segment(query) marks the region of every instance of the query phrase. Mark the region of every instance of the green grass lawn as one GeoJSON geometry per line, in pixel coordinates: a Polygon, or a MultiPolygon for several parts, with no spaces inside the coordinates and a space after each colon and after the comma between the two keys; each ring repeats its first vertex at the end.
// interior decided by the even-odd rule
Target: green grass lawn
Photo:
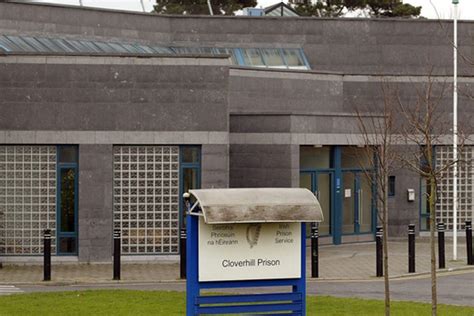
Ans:
{"type": "MultiPolygon", "coordinates": [[[[185,293],[179,292],[150,291],[112,290],[96,290],[94,291],[58,292],[13,295],[0,297],[0,315],[139,315],[185,315],[185,293]]],[[[327,297],[318,297],[310,296],[308,300],[308,316],[317,315],[383,315],[383,302],[378,300],[368,300],[327,297]]],[[[407,302],[393,302],[392,313],[396,315],[408,316],[413,315],[430,315],[430,304],[407,302]]],[[[474,316],[474,308],[442,305],[439,308],[439,315],[454,315],[458,316],[467,315],[474,316]]]]}

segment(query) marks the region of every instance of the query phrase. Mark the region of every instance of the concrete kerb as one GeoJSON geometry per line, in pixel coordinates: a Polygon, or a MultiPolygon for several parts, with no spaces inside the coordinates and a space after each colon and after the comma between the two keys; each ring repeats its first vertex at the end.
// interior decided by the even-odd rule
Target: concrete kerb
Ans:
{"type": "MultiPolygon", "coordinates": [[[[175,279],[143,280],[123,280],[115,281],[102,279],[86,278],[67,280],[54,280],[54,275],[52,281],[10,282],[0,282],[0,283],[10,285],[21,285],[50,286],[95,285],[93,284],[102,286],[122,284],[125,285],[138,285],[142,284],[146,285],[153,284],[185,284],[187,280],[175,279]]],[[[308,283],[328,282],[341,283],[345,282],[349,283],[372,282],[383,282],[384,278],[372,276],[368,278],[308,278],[306,279],[308,283]]],[[[437,270],[437,277],[441,277],[469,273],[474,272],[474,266],[468,266],[464,267],[437,270]]],[[[414,273],[391,276],[389,281],[396,281],[420,279],[426,279],[430,278],[430,272],[422,272],[420,273],[414,273]]]]}

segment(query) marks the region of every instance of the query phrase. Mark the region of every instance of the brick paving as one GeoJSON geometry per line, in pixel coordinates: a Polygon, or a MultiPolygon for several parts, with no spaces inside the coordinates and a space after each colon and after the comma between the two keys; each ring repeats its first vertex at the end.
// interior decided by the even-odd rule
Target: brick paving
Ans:
{"type": "MultiPolygon", "coordinates": [[[[375,278],[375,242],[366,243],[320,246],[320,279],[365,280],[375,278]]],[[[112,264],[86,264],[68,263],[58,264],[53,262],[52,275],[52,283],[93,283],[110,282],[112,278],[112,264]]],[[[179,280],[179,263],[167,261],[159,262],[154,261],[153,263],[122,263],[122,282],[165,282],[179,280]]],[[[22,265],[4,264],[3,269],[0,269],[0,284],[39,283],[42,279],[42,265],[22,265]]],[[[391,241],[389,245],[389,272],[391,277],[400,277],[408,274],[407,240],[391,241]]],[[[428,273],[430,268],[429,244],[427,239],[418,239],[416,246],[416,273],[428,273]]],[[[458,250],[459,261],[454,262],[450,259],[452,255],[451,240],[446,241],[446,264],[448,269],[474,269],[474,266],[467,266],[465,246],[461,239],[458,250]]],[[[308,275],[310,275],[310,259],[308,255],[307,261],[308,275]]]]}
{"type": "MultiPolygon", "coordinates": [[[[375,277],[375,242],[368,243],[347,244],[336,246],[320,246],[320,279],[369,279],[375,277]]],[[[408,275],[408,244],[407,240],[389,241],[389,277],[399,277],[408,275]]],[[[416,240],[416,273],[430,273],[430,259],[429,240],[426,238],[416,240]]],[[[469,268],[466,263],[466,248],[461,239],[458,242],[458,261],[452,261],[452,240],[446,239],[446,270],[453,269],[469,268]]],[[[307,264],[307,268],[310,272],[310,262],[308,259],[307,264]]]]}

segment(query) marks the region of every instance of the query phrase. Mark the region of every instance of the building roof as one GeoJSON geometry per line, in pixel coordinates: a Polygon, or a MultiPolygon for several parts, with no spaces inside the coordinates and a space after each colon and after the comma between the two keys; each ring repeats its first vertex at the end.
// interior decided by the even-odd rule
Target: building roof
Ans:
{"type": "Polygon", "coordinates": [[[300,16],[292,7],[282,2],[275,4],[268,7],[264,8],[265,14],[265,16],[272,16],[291,17],[295,17],[300,16]]]}

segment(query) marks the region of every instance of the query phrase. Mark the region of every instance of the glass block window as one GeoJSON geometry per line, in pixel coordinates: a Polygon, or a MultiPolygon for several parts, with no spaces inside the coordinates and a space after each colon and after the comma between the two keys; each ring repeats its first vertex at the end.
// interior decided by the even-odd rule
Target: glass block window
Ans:
{"type": "Polygon", "coordinates": [[[43,230],[49,228],[52,234],[52,253],[56,252],[55,246],[56,226],[56,146],[0,146],[0,255],[26,255],[43,254],[43,230]]]}
{"type": "MultiPolygon", "coordinates": [[[[465,220],[474,220],[474,164],[472,163],[474,156],[474,146],[465,146],[460,154],[460,160],[465,162],[459,163],[458,172],[458,229],[464,229],[465,220]]],[[[447,229],[452,230],[453,226],[453,170],[451,168],[443,174],[443,178],[438,185],[438,202],[436,206],[436,215],[438,221],[442,221],[447,225],[447,229]]],[[[453,151],[451,146],[438,146],[436,149],[436,165],[440,166],[448,164],[453,158],[453,151]]]]}
{"type": "Polygon", "coordinates": [[[114,151],[114,228],[121,230],[122,246],[122,254],[177,254],[179,250],[179,146],[115,146],[114,151]]]}

